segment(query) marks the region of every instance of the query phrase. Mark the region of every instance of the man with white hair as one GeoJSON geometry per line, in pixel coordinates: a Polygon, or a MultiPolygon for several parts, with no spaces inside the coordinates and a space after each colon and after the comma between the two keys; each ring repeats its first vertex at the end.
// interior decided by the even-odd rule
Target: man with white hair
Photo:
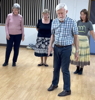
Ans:
{"type": "Polygon", "coordinates": [[[54,66],[53,77],[52,83],[51,85],[48,89],[48,91],[52,91],[58,87],[59,77],[60,72],[60,68],[62,69],[63,79],[64,84],[63,89],[63,91],[57,95],[60,96],[66,96],[71,94],[70,83],[70,74],[69,69],[70,59],[72,48],[72,44],[74,44],[76,48],[75,59],[78,60],[78,55],[79,57],[78,53],[79,49],[78,51],[78,39],[77,34],[78,36],[78,30],[77,25],[75,21],[68,17],[67,16],[67,11],[68,13],[67,7],[65,3],[61,3],[56,6],[56,12],[58,17],[57,18],[53,20],[51,30],[51,35],[52,33],[50,43],[48,49],[48,54],[49,56],[53,49],[52,46],[54,42],[54,63],[53,68],[54,66]]]}

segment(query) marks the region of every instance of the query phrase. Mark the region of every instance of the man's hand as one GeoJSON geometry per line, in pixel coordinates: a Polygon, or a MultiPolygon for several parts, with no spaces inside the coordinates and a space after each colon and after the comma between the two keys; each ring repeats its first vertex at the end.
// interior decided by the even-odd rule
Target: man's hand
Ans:
{"type": "Polygon", "coordinates": [[[48,57],[53,51],[53,47],[52,46],[48,46],[48,57]]]}
{"type": "Polygon", "coordinates": [[[75,58],[77,62],[79,58],[79,52],[75,52],[75,58]]]}

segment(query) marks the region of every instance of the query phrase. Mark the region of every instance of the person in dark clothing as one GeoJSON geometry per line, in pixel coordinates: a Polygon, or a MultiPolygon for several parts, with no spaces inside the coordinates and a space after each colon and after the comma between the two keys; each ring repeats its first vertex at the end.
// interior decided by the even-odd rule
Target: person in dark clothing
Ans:
{"type": "Polygon", "coordinates": [[[6,30],[6,34],[7,44],[5,58],[5,63],[4,61],[3,66],[7,66],[9,61],[10,54],[12,50],[12,46],[14,45],[14,54],[13,59],[12,66],[16,66],[17,58],[18,58],[20,43],[22,39],[23,42],[24,38],[24,28],[23,19],[21,15],[19,14],[20,6],[18,3],[15,3],[12,8],[13,10],[13,12],[9,14],[8,15],[7,17],[5,26],[6,30]]]}
{"type": "Polygon", "coordinates": [[[47,68],[48,64],[45,62],[47,61],[48,51],[48,47],[51,35],[51,26],[52,20],[50,20],[50,11],[49,13],[48,9],[44,9],[43,13],[42,14],[42,19],[38,20],[37,28],[38,34],[36,42],[35,56],[42,58],[41,59],[41,63],[37,65],[40,66],[46,66],[47,68]]]}

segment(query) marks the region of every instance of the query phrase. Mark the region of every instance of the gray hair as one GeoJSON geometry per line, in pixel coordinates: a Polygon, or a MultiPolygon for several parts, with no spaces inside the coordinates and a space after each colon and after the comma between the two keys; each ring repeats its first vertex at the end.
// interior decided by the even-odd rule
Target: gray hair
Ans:
{"type": "Polygon", "coordinates": [[[67,9],[67,5],[64,3],[59,3],[56,7],[56,11],[61,9],[62,8],[66,9],[64,10],[69,10],[67,9]]]}
{"type": "Polygon", "coordinates": [[[12,9],[17,8],[15,9],[20,9],[20,5],[18,3],[14,3],[13,7],[12,8],[12,9]]]}
{"type": "Polygon", "coordinates": [[[45,14],[45,13],[49,13],[51,12],[47,9],[44,9],[42,13],[45,14]]]}

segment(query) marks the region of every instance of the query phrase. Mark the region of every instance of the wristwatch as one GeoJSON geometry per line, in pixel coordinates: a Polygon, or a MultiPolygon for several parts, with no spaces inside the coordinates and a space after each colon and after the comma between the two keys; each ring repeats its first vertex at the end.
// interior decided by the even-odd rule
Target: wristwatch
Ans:
{"type": "Polygon", "coordinates": [[[78,51],[80,50],[76,50],[76,53],[80,52],[78,51]]]}

